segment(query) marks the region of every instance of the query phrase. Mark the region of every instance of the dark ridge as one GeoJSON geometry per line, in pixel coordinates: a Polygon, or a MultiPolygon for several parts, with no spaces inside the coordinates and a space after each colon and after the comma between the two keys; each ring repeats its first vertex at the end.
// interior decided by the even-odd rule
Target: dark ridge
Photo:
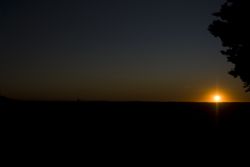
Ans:
{"type": "Polygon", "coordinates": [[[202,150],[213,150],[220,148],[224,145],[228,147],[225,141],[232,143],[234,142],[233,137],[241,137],[249,131],[250,123],[250,103],[221,103],[217,105],[213,103],[188,103],[166,102],[106,102],[66,102],[12,101],[0,109],[0,125],[1,139],[4,139],[13,144],[18,143],[34,143],[42,149],[48,149],[55,147],[59,150],[65,149],[65,145],[90,153],[96,150],[103,150],[102,155],[106,155],[107,150],[114,150],[114,153],[127,151],[132,155],[137,148],[142,154],[150,149],[159,149],[165,151],[170,149],[175,150],[178,148],[182,150],[194,151],[195,146],[199,152],[202,150]]]}
{"type": "Polygon", "coordinates": [[[0,96],[0,106],[6,105],[7,104],[13,101],[16,101],[14,99],[10,99],[10,98],[4,96],[0,96]]]}

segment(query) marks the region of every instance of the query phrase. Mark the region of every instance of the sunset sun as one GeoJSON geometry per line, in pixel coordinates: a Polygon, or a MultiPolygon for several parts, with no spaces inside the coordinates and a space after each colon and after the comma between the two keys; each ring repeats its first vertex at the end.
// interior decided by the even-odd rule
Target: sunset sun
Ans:
{"type": "Polygon", "coordinates": [[[214,95],[213,98],[214,102],[221,102],[222,101],[222,97],[219,95],[214,95]]]}
{"type": "Polygon", "coordinates": [[[231,96],[224,90],[220,89],[221,90],[210,90],[210,93],[206,93],[208,94],[205,96],[204,96],[203,100],[204,98],[204,102],[219,103],[231,102],[232,100],[231,96]]]}

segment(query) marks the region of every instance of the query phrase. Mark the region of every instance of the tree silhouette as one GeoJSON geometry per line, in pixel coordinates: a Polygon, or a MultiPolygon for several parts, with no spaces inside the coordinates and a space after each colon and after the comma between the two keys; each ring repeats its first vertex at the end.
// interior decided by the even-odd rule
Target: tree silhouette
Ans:
{"type": "Polygon", "coordinates": [[[250,0],[227,0],[221,7],[220,11],[213,14],[218,18],[209,26],[209,30],[215,37],[219,37],[221,39],[223,47],[226,49],[221,51],[222,54],[227,56],[228,61],[234,64],[234,68],[228,73],[235,77],[240,77],[244,84],[246,91],[249,92],[250,90],[250,61],[249,63],[250,57],[250,32],[249,19],[248,17],[250,13],[250,0]]]}

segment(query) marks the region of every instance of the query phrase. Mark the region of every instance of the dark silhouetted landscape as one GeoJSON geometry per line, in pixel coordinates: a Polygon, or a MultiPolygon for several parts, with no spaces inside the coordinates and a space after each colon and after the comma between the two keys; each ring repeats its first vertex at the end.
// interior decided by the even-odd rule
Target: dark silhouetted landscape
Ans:
{"type": "MultiPolygon", "coordinates": [[[[81,101],[69,102],[24,101],[5,100],[1,102],[0,117],[0,122],[2,138],[13,147],[17,148],[21,148],[21,155],[23,150],[27,150],[27,147],[35,152],[43,152],[53,157],[55,153],[59,157],[63,156],[84,159],[83,163],[90,162],[95,163],[114,162],[114,159],[119,162],[129,163],[133,160],[143,163],[157,163],[152,159],[156,158],[166,163],[174,163],[182,164],[183,161],[176,161],[170,157],[186,159],[185,164],[188,162],[200,162],[213,163],[214,161],[221,160],[222,153],[232,154],[226,150],[234,148],[241,148],[245,146],[244,142],[248,143],[247,138],[250,122],[250,103],[217,103],[171,102],[82,102],[81,101]],[[190,158],[197,157],[199,161],[190,158]],[[205,155],[212,152],[211,156],[205,155]],[[145,161],[145,157],[151,158],[145,161]],[[84,157],[80,156],[84,153],[84,157]]],[[[70,160],[69,164],[73,164],[70,160]]]]}
{"type": "Polygon", "coordinates": [[[237,103],[209,103],[187,102],[104,102],[91,101],[89,102],[75,101],[67,102],[60,101],[56,102],[36,101],[21,101],[5,99],[1,103],[1,122],[7,123],[1,126],[4,127],[12,126],[16,128],[27,126],[27,128],[39,127],[56,126],[62,130],[69,128],[73,128],[70,130],[87,130],[95,132],[96,129],[105,132],[109,132],[113,134],[132,133],[152,133],[165,134],[169,130],[173,130],[183,132],[196,132],[201,133],[206,132],[215,133],[221,130],[234,130],[240,128],[248,128],[250,116],[250,103],[245,103],[241,102],[237,103]]]}

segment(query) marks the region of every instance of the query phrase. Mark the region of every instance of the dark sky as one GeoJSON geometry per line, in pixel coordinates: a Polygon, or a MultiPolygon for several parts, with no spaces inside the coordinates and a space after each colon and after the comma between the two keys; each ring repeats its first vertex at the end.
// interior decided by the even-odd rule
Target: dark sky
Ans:
{"type": "Polygon", "coordinates": [[[0,93],[10,97],[24,99],[67,100],[74,100],[78,98],[85,100],[149,100],[172,101],[203,101],[205,96],[214,91],[216,87],[233,101],[247,100],[250,96],[244,93],[240,80],[232,78],[227,73],[232,67],[218,51],[222,49],[220,41],[208,33],[207,28],[214,18],[211,13],[218,11],[224,0],[2,0],[0,8],[0,93]]]}

